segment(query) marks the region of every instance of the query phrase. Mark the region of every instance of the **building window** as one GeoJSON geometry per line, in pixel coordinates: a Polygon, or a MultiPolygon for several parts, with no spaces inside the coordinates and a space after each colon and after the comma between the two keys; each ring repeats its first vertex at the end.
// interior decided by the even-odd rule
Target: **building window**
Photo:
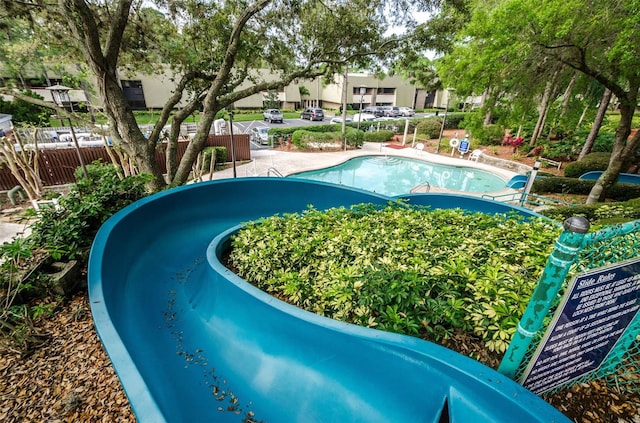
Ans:
{"type": "Polygon", "coordinates": [[[378,88],[377,90],[377,94],[395,94],[395,88],[378,88]]]}
{"type": "Polygon", "coordinates": [[[124,96],[129,104],[133,110],[143,110],[147,108],[143,90],[142,83],[140,80],[121,80],[121,84],[124,96]]]}

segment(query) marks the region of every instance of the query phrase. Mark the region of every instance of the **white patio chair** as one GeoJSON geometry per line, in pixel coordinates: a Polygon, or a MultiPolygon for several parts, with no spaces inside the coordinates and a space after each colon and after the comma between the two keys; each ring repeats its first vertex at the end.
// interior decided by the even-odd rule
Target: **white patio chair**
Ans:
{"type": "Polygon", "coordinates": [[[469,154],[468,160],[473,160],[477,162],[480,157],[482,156],[483,152],[483,151],[479,149],[474,149],[470,155],[469,154]]]}

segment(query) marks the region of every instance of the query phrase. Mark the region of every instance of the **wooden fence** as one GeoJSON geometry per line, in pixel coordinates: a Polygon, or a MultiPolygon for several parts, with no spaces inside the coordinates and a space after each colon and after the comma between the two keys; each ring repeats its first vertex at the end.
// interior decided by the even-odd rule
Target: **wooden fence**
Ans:
{"type": "MultiPolygon", "coordinates": [[[[46,149],[40,151],[39,156],[40,177],[44,186],[50,186],[61,185],[75,182],[74,171],[80,164],[77,152],[73,147],[63,149],[46,149]]],[[[251,154],[249,138],[249,134],[234,135],[234,148],[237,161],[251,160],[251,154]]],[[[106,163],[111,163],[105,147],[84,147],[80,149],[84,162],[88,164],[100,160],[106,163]]],[[[19,184],[7,166],[0,163],[0,190],[4,191],[9,190],[19,184]]],[[[231,152],[231,141],[229,135],[209,135],[206,146],[223,146],[227,148],[227,162],[232,161],[231,152]]],[[[166,167],[164,147],[156,152],[156,159],[163,172],[166,172],[166,167]]],[[[188,146],[188,142],[178,142],[178,159],[181,159],[188,146]]]]}

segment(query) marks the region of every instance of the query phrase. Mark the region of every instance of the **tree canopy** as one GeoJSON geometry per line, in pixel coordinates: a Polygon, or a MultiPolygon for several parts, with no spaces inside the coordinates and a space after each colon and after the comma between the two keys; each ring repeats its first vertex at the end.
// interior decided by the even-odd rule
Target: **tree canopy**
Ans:
{"type": "MultiPolygon", "coordinates": [[[[400,22],[412,25],[411,17],[404,12],[412,9],[406,0],[394,0],[393,6],[381,0],[329,0],[286,0],[282,2],[267,0],[171,0],[144,1],[140,0],[68,0],[57,2],[0,0],[0,13],[13,19],[28,30],[29,38],[39,46],[29,57],[33,63],[77,63],[85,67],[94,81],[110,124],[113,138],[131,157],[141,171],[154,175],[155,189],[184,183],[199,152],[204,148],[209,131],[217,113],[245,97],[278,89],[296,80],[332,74],[348,65],[373,69],[382,64],[401,41],[400,37],[386,34],[387,27],[400,22]],[[118,73],[125,71],[163,72],[169,69],[175,76],[176,88],[168,99],[151,134],[146,138],[139,128],[119,84],[118,73]],[[180,123],[197,110],[201,110],[200,125],[181,161],[177,163],[176,154],[180,123]],[[167,176],[161,174],[154,155],[163,129],[167,124],[171,125],[167,150],[167,176]],[[260,69],[265,69],[277,79],[266,79],[260,69]]],[[[419,7],[428,7],[438,1],[423,0],[419,7]]]]}
{"type": "Polygon", "coordinates": [[[473,0],[469,2],[470,20],[458,34],[452,51],[439,62],[438,71],[447,83],[458,88],[465,94],[490,91],[496,96],[508,94],[508,100],[517,103],[519,98],[529,102],[535,99],[541,103],[550,97],[568,97],[570,90],[558,91],[558,87],[574,85],[577,74],[610,90],[618,100],[621,118],[609,166],[591,192],[588,202],[600,201],[639,146],[640,136],[629,137],[640,85],[640,34],[635,30],[639,22],[640,0],[595,1],[569,0],[494,0],[489,2],[473,0]]]}

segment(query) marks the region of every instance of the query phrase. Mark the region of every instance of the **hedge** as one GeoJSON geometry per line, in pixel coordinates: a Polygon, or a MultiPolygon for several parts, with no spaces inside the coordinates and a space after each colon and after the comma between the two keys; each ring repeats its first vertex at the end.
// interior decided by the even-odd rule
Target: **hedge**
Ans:
{"type": "Polygon", "coordinates": [[[442,127],[442,123],[441,119],[435,118],[430,119],[426,119],[418,123],[417,128],[417,134],[424,135],[428,137],[429,139],[433,139],[438,138],[442,127]]]}
{"type": "Polygon", "coordinates": [[[394,131],[388,130],[379,130],[381,131],[365,132],[363,136],[364,141],[369,142],[384,142],[390,140],[394,135],[394,131]]]}
{"type": "MultiPolygon", "coordinates": [[[[323,125],[321,126],[309,126],[313,130],[301,129],[295,130],[291,136],[293,145],[302,150],[313,149],[318,149],[314,144],[320,145],[325,144],[338,144],[342,145],[343,141],[342,134],[340,130],[335,131],[340,127],[337,125],[323,125]]],[[[364,134],[362,131],[348,127],[346,129],[346,139],[349,146],[358,147],[362,145],[364,138],[364,134]]]]}
{"type": "Polygon", "coordinates": [[[226,147],[222,146],[218,146],[214,147],[208,147],[203,150],[202,160],[203,160],[203,171],[209,171],[210,169],[211,156],[213,152],[215,155],[215,166],[217,167],[222,165],[226,162],[227,152],[226,147]]]}
{"type": "MultiPolygon", "coordinates": [[[[580,180],[575,178],[559,177],[544,177],[535,179],[531,192],[538,193],[556,193],[586,195],[589,194],[596,181],[584,180],[580,180]]],[[[635,184],[615,183],[607,191],[607,198],[616,201],[625,201],[640,197],[640,185],[635,184]]]]}
{"type": "Polygon", "coordinates": [[[630,219],[640,219],[640,197],[626,202],[606,203],[600,203],[561,207],[551,209],[543,210],[539,213],[559,221],[563,221],[572,216],[583,216],[591,222],[599,221],[601,224],[606,223],[614,223],[614,220],[623,221],[627,221],[630,219]]]}
{"type": "Polygon", "coordinates": [[[611,155],[610,153],[596,152],[598,153],[591,153],[587,155],[582,159],[578,161],[567,164],[564,171],[564,177],[576,178],[590,171],[605,171],[608,167],[611,155]]]}

